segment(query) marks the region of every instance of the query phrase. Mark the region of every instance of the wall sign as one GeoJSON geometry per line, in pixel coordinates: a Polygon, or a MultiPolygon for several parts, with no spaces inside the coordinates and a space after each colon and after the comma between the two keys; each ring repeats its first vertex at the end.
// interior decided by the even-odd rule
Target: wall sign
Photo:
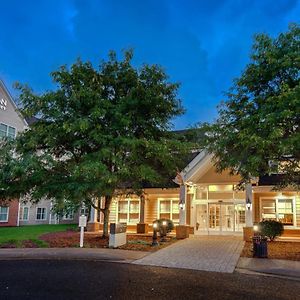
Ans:
{"type": "Polygon", "coordinates": [[[0,109],[2,110],[6,110],[7,104],[7,100],[6,100],[2,98],[0,98],[0,109]]]}

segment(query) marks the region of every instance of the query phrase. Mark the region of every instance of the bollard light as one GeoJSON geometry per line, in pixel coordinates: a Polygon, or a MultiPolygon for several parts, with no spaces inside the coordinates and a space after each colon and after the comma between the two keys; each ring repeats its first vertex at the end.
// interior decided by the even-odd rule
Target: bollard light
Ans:
{"type": "Polygon", "coordinates": [[[152,242],[152,246],[157,246],[159,245],[157,239],[157,234],[158,224],[159,223],[155,222],[153,224],[153,231],[152,242]]]}

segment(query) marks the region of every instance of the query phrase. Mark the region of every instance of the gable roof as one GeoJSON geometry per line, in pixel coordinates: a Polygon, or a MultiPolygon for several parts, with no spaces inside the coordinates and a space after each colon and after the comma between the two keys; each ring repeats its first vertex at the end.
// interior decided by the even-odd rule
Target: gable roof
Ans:
{"type": "Polygon", "coordinates": [[[29,124],[27,122],[20,112],[12,96],[2,80],[0,78],[0,88],[2,88],[8,97],[8,99],[12,105],[15,111],[18,115],[26,127],[28,127],[29,124]]]}

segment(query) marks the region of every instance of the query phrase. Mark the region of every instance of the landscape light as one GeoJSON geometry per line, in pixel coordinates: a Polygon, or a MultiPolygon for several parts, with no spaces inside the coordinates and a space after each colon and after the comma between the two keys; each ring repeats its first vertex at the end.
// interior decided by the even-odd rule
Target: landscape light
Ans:
{"type": "Polygon", "coordinates": [[[162,223],[163,226],[166,226],[167,224],[166,220],[165,222],[164,220],[162,223]]]}

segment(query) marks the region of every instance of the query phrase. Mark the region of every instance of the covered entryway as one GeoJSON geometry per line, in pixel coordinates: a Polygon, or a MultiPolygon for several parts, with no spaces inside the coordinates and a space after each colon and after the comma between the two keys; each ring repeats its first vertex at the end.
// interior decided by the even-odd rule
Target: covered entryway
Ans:
{"type": "Polygon", "coordinates": [[[178,242],[134,262],[136,264],[158,266],[174,268],[180,268],[219,272],[231,273],[234,271],[244,244],[242,237],[230,236],[194,236],[178,242]]]}
{"type": "Polygon", "coordinates": [[[215,234],[219,235],[224,234],[241,234],[245,225],[245,205],[241,203],[223,202],[222,201],[216,202],[207,202],[203,204],[196,204],[194,213],[196,214],[195,220],[196,218],[195,234],[215,234]]]}

